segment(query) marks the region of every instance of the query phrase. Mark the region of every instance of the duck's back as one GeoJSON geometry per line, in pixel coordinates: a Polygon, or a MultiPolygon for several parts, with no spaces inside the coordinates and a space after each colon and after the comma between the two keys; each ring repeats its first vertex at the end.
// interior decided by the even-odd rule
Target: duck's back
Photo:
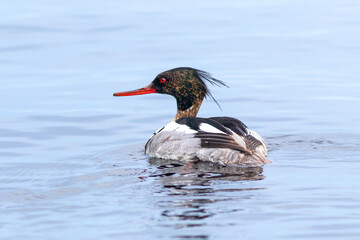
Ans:
{"type": "Polygon", "coordinates": [[[272,162],[267,159],[267,151],[265,142],[259,135],[247,128],[245,124],[235,118],[226,117],[200,118],[192,117],[184,117],[171,122],[153,134],[148,141],[145,147],[145,152],[151,157],[167,159],[174,159],[182,161],[191,161],[198,160],[215,162],[224,165],[260,165],[272,162]]]}

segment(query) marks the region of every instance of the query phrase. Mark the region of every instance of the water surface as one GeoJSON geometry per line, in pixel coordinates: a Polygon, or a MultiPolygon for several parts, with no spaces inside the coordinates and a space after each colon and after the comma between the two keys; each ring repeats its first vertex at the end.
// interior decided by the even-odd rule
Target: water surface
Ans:
{"type": "Polygon", "coordinates": [[[0,4],[0,94],[1,122],[0,129],[0,239],[145,239],[358,239],[360,235],[360,111],[359,53],[360,45],[360,5],[353,1],[259,1],[255,3],[232,1],[213,3],[206,1],[184,1],[176,3],[163,1],[128,3],[116,1],[63,1],[59,3],[40,1],[26,2],[18,0],[0,4]],[[113,99],[112,92],[135,89],[147,85],[159,72],[178,66],[189,66],[208,71],[228,84],[230,88],[211,88],[212,92],[222,107],[222,111],[210,100],[204,102],[199,115],[205,117],[225,115],[239,118],[266,139],[272,164],[257,168],[223,167],[208,163],[186,164],[169,160],[149,159],[143,152],[144,145],[151,133],[172,119],[176,111],[175,102],[170,96],[152,95],[113,99]]]}

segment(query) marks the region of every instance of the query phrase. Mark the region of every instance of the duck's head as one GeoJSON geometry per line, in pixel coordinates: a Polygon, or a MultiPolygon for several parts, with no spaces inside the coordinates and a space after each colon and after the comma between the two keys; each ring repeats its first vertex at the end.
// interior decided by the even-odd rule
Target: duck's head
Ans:
{"type": "Polygon", "coordinates": [[[113,96],[128,96],[146,94],[155,93],[168,94],[175,97],[177,102],[177,113],[175,120],[181,117],[195,117],[197,114],[204,97],[209,96],[216,101],[211,94],[205,82],[209,82],[213,85],[221,86],[227,86],[225,83],[212,77],[206,72],[192,68],[186,67],[180,67],[163,72],[157,75],[153,81],[147,86],[136,90],[124,92],[114,93],[113,96]]]}

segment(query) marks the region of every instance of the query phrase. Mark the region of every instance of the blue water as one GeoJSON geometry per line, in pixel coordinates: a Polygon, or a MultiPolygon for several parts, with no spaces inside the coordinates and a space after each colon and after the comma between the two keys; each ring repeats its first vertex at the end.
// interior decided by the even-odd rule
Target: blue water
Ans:
{"type": "Polygon", "coordinates": [[[159,0],[150,2],[96,1],[15,1],[0,2],[0,217],[0,239],[359,239],[360,235],[360,49],[360,3],[353,1],[192,1],[171,2],[159,0]],[[205,101],[199,113],[201,117],[228,116],[239,118],[266,139],[272,164],[259,168],[221,167],[206,163],[184,165],[178,162],[150,159],[143,153],[144,144],[153,132],[171,120],[176,113],[175,100],[168,96],[156,94],[124,98],[113,98],[112,93],[146,86],[159,72],[179,66],[189,66],[207,71],[228,84],[230,88],[211,88],[213,94],[222,107],[222,112],[212,100],[205,101]]]}

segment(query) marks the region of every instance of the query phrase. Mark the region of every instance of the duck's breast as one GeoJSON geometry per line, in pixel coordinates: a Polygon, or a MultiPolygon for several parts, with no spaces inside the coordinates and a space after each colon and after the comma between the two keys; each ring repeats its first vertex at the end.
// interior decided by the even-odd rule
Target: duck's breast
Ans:
{"type": "Polygon", "coordinates": [[[154,157],[166,159],[173,159],[185,161],[190,160],[196,159],[196,153],[199,148],[201,143],[200,139],[195,138],[196,131],[185,125],[176,123],[174,120],[164,127],[160,129],[151,136],[147,143],[145,147],[145,151],[150,157],[154,157]]]}

